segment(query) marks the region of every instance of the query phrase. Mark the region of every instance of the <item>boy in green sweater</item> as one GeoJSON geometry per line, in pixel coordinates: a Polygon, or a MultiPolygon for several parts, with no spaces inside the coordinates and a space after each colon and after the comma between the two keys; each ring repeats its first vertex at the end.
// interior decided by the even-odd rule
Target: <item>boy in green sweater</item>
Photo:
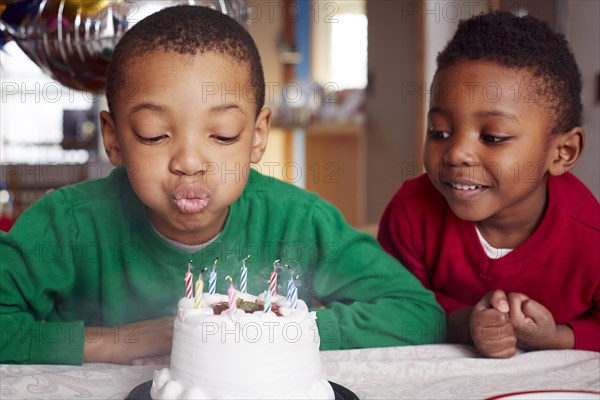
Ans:
{"type": "MultiPolygon", "coordinates": [[[[257,294],[265,290],[275,259],[289,265],[300,278],[299,297],[315,306],[322,350],[417,344],[444,340],[444,315],[434,298],[410,273],[381,249],[373,238],[351,229],[333,206],[314,195],[248,168],[260,160],[265,150],[272,112],[263,106],[265,85],[259,54],[249,34],[234,19],[205,7],[181,6],[165,9],[137,23],[118,42],[107,75],[108,110],[101,113],[104,146],[112,164],[118,166],[109,177],[62,188],[46,196],[24,213],[9,233],[0,237],[1,274],[0,289],[0,315],[1,321],[0,363],[165,363],[169,357],[177,302],[186,293],[183,281],[190,260],[195,278],[219,256],[217,293],[226,293],[226,276],[240,277],[241,260],[248,256],[248,292],[257,294]]],[[[282,288],[289,275],[283,275],[279,283],[282,288]]]]}

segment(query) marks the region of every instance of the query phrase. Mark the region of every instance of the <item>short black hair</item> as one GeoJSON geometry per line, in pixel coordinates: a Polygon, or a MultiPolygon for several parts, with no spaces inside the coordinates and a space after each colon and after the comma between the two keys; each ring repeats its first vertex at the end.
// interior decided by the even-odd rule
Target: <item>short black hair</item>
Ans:
{"type": "Polygon", "coordinates": [[[445,48],[437,57],[437,67],[438,71],[463,61],[469,60],[473,61],[478,60],[492,62],[510,68],[529,70],[539,82],[536,92],[545,98],[537,97],[554,111],[554,120],[553,133],[565,132],[580,125],[582,112],[581,93],[582,88],[580,72],[574,56],[564,35],[554,32],[547,23],[531,16],[519,17],[507,11],[492,11],[461,21],[455,34],[445,48]]]}
{"type": "Polygon", "coordinates": [[[156,51],[170,51],[185,55],[194,55],[210,52],[215,52],[227,56],[242,65],[246,64],[249,68],[251,92],[253,93],[257,108],[256,112],[257,116],[264,104],[265,90],[264,74],[259,53],[254,41],[246,29],[231,17],[208,7],[185,5],[180,5],[163,9],[141,20],[125,33],[117,43],[108,66],[106,93],[109,110],[114,111],[119,91],[126,83],[126,69],[129,62],[134,59],[156,51]]]}

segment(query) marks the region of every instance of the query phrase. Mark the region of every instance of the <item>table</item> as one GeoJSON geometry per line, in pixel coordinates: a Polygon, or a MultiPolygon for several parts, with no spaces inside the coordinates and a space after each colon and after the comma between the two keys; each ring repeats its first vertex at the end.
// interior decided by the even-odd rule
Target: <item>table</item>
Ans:
{"type": "MultiPolygon", "coordinates": [[[[322,352],[324,374],[330,380],[350,389],[362,399],[480,399],[508,392],[549,389],[600,391],[600,353],[570,350],[563,350],[532,352],[520,352],[511,359],[499,360],[480,358],[472,346],[439,344],[429,345],[322,352]]],[[[136,386],[151,379],[156,366],[126,366],[110,364],[85,364],[81,366],[45,365],[0,365],[0,399],[65,399],[69,398],[122,399],[136,386]]]]}

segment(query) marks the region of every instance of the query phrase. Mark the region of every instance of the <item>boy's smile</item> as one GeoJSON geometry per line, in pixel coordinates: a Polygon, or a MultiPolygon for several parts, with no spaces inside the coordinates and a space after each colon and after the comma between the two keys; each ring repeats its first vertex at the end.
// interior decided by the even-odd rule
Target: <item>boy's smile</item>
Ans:
{"type": "Polygon", "coordinates": [[[168,238],[184,244],[199,244],[211,239],[221,231],[228,215],[229,207],[242,193],[248,178],[250,164],[259,161],[265,149],[271,112],[264,108],[256,118],[256,103],[249,88],[248,66],[221,54],[210,52],[197,55],[183,55],[173,52],[157,51],[133,60],[127,65],[127,85],[122,89],[113,114],[102,112],[103,134],[106,148],[112,163],[116,165],[126,164],[132,187],[147,209],[152,224],[160,233],[168,238]]]}
{"type": "Polygon", "coordinates": [[[478,61],[464,61],[437,72],[432,89],[432,97],[428,114],[428,130],[425,145],[424,159],[426,169],[434,186],[443,194],[452,210],[459,218],[476,222],[481,231],[499,247],[513,247],[521,241],[507,233],[517,231],[520,238],[526,237],[535,229],[543,214],[546,201],[547,174],[551,160],[552,143],[558,135],[551,135],[552,112],[543,102],[534,85],[540,85],[528,71],[512,69],[495,64],[478,61]]]}

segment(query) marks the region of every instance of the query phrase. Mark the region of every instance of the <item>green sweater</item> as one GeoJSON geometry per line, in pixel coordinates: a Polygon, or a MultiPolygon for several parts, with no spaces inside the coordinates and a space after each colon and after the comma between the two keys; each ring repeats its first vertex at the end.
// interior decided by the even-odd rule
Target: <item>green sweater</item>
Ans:
{"type": "MultiPolygon", "coordinates": [[[[327,308],[316,310],[322,350],[407,345],[443,341],[445,333],[444,314],[432,295],[398,262],[382,250],[373,238],[349,227],[338,210],[316,195],[253,171],[242,195],[232,204],[224,229],[214,242],[192,255],[175,248],[156,234],[146,217],[145,207],[134,194],[123,169],[117,169],[108,177],[62,188],[45,196],[22,215],[9,233],[0,235],[0,324],[1,328],[0,363],[35,363],[78,364],[83,362],[84,326],[122,326],[114,331],[120,341],[135,335],[134,329],[123,324],[175,314],[178,301],[185,293],[184,277],[189,260],[193,261],[194,280],[202,269],[211,267],[217,255],[217,293],[226,293],[228,282],[224,278],[230,274],[239,283],[240,260],[248,255],[248,293],[257,294],[265,290],[274,260],[279,259],[300,274],[298,294],[310,305],[314,299],[327,308]]],[[[281,272],[277,291],[285,295],[289,273],[281,272]]]]}

